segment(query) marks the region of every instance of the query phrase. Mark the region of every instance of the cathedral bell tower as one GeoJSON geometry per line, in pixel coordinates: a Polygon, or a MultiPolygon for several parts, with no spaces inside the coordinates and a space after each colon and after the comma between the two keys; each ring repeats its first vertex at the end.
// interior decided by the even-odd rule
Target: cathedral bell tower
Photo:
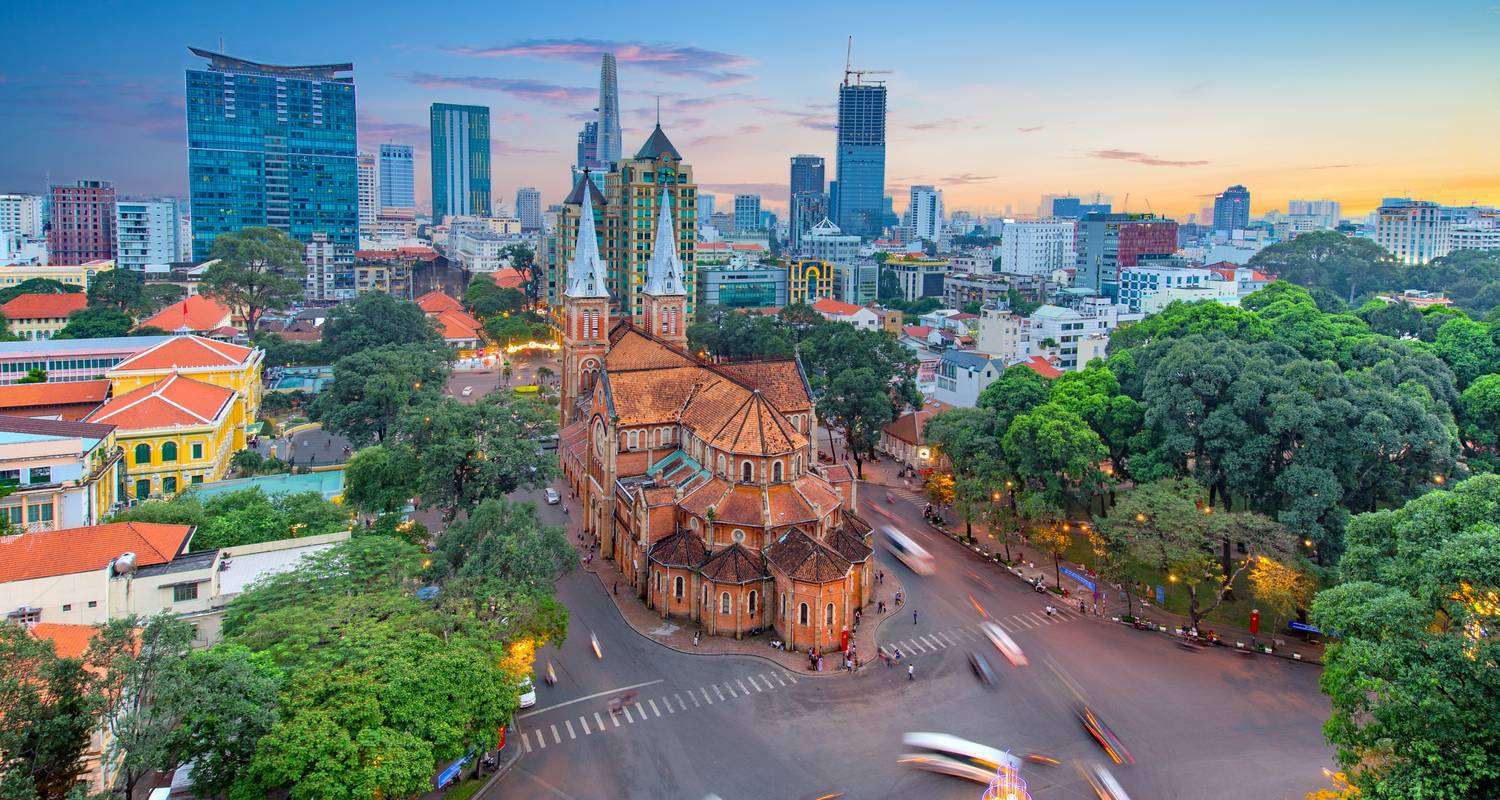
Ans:
{"type": "Polygon", "coordinates": [[[648,333],[683,350],[687,351],[686,320],[687,294],[683,281],[684,269],[678,254],[677,233],[671,209],[671,195],[663,188],[652,254],[647,268],[646,283],[642,294],[644,299],[643,322],[648,333]]]}
{"type": "MultiPolygon", "coordinates": [[[[609,298],[604,264],[599,255],[592,201],[592,187],[585,185],[573,256],[566,269],[563,298],[562,379],[560,403],[561,425],[565,426],[580,418],[579,403],[591,394],[609,346],[609,298]]],[[[581,180],[587,183],[590,179],[586,173],[581,180]]]]}

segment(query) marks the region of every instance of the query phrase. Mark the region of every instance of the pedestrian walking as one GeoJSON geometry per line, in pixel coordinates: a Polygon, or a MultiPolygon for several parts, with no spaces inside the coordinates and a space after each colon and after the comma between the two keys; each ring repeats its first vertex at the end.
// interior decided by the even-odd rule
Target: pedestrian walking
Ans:
{"type": "Polygon", "coordinates": [[[615,581],[614,585],[613,590],[614,595],[618,596],[618,581],[615,581]]]}
{"type": "Polygon", "coordinates": [[[1079,612],[1081,615],[1086,614],[1086,606],[1084,601],[1080,599],[1079,604],[1079,612]]]}
{"type": "Polygon", "coordinates": [[[914,664],[909,664],[907,672],[908,680],[913,682],[914,678],[914,664]]]}
{"type": "MultiPolygon", "coordinates": [[[[917,612],[914,608],[912,613],[914,625],[917,624],[918,618],[917,612]]],[[[1050,607],[1049,609],[1049,615],[1050,613],[1050,607]]]]}
{"type": "Polygon", "coordinates": [[[1052,617],[1054,615],[1055,609],[1053,606],[1049,605],[1045,607],[1045,612],[1048,617],[1052,617]]]}

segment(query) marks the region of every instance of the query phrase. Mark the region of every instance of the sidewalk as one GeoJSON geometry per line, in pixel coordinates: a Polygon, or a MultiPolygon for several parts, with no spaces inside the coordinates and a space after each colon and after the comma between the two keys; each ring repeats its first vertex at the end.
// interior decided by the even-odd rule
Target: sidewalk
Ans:
{"type": "MultiPolygon", "coordinates": [[[[1270,646],[1272,656],[1322,665],[1324,646],[1286,637],[1276,631],[1264,631],[1257,636],[1244,629],[1210,623],[1224,646],[1251,653],[1255,643],[1270,646]]],[[[1173,635],[1188,624],[1188,618],[1156,606],[1154,602],[1132,594],[1127,604],[1123,586],[1100,586],[1103,603],[1102,616],[1094,619],[1122,624],[1128,607],[1136,618],[1147,621],[1164,633],[1173,635]]],[[[1021,580],[1043,577],[1049,586],[1056,582],[1051,557],[1028,545],[1012,542],[1009,547],[1010,554],[1019,564],[1014,568],[1000,567],[1021,580]]],[[[898,478],[899,465],[887,458],[877,462],[867,462],[864,467],[866,485],[911,491],[920,497],[924,489],[918,480],[898,478]]],[[[944,511],[944,520],[950,520],[944,533],[965,546],[991,558],[1003,557],[1005,549],[1000,540],[991,538],[983,524],[976,522],[973,527],[976,544],[970,545],[963,539],[964,523],[951,521],[951,512],[944,511]]],[[[1093,577],[1087,567],[1063,559],[1059,564],[1069,596],[1063,603],[1075,606],[1080,597],[1092,607],[1092,591],[1080,581],[1068,575],[1067,570],[1088,578],[1093,577]]],[[[908,502],[898,493],[898,500],[908,502]]]]}
{"type": "MultiPolygon", "coordinates": [[[[778,650],[769,645],[780,636],[770,627],[759,635],[738,640],[723,636],[703,636],[695,646],[692,637],[701,627],[690,619],[679,618],[663,619],[657,611],[646,607],[644,600],[636,597],[615,562],[596,555],[592,562],[580,568],[597,577],[624,620],[635,632],[661,645],[680,652],[698,655],[733,655],[762,657],[802,676],[829,677],[847,674],[841,668],[842,658],[836,649],[827,651],[822,674],[809,671],[807,653],[778,650]]],[[[883,582],[872,585],[872,602],[861,609],[861,623],[851,633],[851,643],[856,653],[867,666],[878,658],[875,634],[881,622],[902,610],[893,603],[896,592],[905,590],[898,578],[887,572],[883,582]],[[876,600],[885,600],[888,609],[883,616],[876,613],[876,600]]],[[[577,543],[577,530],[569,519],[569,534],[582,557],[587,551],[577,543]]]]}

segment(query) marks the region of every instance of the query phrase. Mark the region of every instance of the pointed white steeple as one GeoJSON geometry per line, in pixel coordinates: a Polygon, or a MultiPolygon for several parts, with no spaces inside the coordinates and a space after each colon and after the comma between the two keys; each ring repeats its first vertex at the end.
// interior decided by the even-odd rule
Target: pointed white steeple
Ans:
{"type": "Polygon", "coordinates": [[[566,269],[565,296],[575,298],[609,298],[605,267],[599,254],[591,200],[592,190],[589,177],[586,173],[582,179],[584,183],[579,223],[575,240],[573,257],[566,269]]]}
{"type": "Polygon", "coordinates": [[[652,254],[647,270],[644,294],[656,296],[674,296],[687,294],[683,281],[684,269],[677,252],[677,236],[671,208],[671,198],[667,190],[663,189],[652,254]]]}

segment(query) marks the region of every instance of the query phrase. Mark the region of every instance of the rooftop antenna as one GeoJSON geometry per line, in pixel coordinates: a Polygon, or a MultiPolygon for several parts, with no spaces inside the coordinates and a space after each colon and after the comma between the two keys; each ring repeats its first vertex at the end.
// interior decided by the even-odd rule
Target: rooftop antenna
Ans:
{"type": "Polygon", "coordinates": [[[660,127],[661,118],[660,113],[660,95],[656,95],[656,126],[660,127]]]}
{"type": "Polygon", "coordinates": [[[225,52],[224,47],[224,39],[222,35],[219,38],[219,45],[218,52],[222,54],[225,52]]]}
{"type": "Polygon", "coordinates": [[[1129,214],[1129,203],[1130,195],[1128,192],[1125,196],[1124,203],[1122,210],[1122,214],[1123,213],[1129,214]]]}

